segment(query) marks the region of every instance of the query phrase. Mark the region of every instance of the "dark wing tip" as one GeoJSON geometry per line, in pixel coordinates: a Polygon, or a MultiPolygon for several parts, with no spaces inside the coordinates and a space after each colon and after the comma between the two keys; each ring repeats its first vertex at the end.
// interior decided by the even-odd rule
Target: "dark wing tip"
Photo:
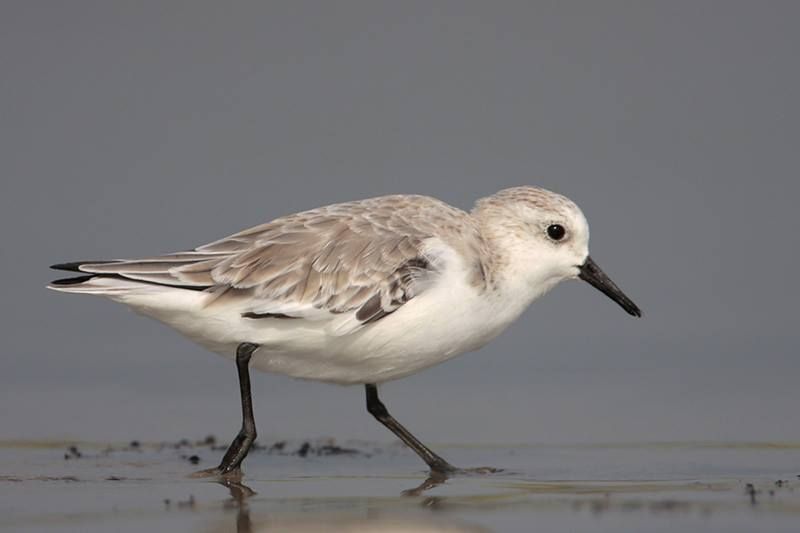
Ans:
{"type": "Polygon", "coordinates": [[[80,266],[88,264],[94,264],[111,263],[115,261],[102,260],[98,261],[92,260],[86,260],[80,261],[63,263],[55,264],[50,266],[51,269],[75,272],[83,272],[80,270],[80,266]]]}
{"type": "Polygon", "coordinates": [[[86,275],[84,276],[79,276],[75,277],[58,279],[49,283],[52,285],[74,285],[82,283],[91,279],[95,277],[95,275],[86,275]]]}

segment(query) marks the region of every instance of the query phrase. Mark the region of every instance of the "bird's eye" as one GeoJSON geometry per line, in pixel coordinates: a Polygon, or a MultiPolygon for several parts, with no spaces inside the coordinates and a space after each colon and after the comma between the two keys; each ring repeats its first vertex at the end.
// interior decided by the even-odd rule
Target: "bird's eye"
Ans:
{"type": "Polygon", "coordinates": [[[565,228],[559,224],[552,224],[547,227],[547,234],[549,238],[555,241],[560,241],[565,236],[566,232],[565,228]]]}

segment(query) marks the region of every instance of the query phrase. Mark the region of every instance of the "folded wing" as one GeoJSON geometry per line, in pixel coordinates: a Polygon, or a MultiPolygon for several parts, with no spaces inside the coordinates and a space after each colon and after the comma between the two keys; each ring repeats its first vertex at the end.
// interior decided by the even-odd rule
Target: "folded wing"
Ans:
{"type": "Polygon", "coordinates": [[[389,315],[422,291],[437,271],[434,263],[426,252],[424,241],[435,236],[442,223],[452,223],[464,213],[436,200],[424,197],[390,196],[368,200],[334,205],[281,218],[189,251],[144,259],[64,264],[55,267],[102,277],[208,292],[207,306],[234,304],[241,306],[242,316],[253,320],[290,318],[327,319],[342,315],[340,333],[344,334],[389,315]]]}

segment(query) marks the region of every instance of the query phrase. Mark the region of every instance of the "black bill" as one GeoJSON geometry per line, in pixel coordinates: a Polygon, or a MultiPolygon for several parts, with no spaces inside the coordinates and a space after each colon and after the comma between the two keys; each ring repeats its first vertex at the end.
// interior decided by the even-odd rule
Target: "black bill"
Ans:
{"type": "Polygon", "coordinates": [[[585,281],[602,292],[622,307],[629,314],[636,317],[642,317],[641,311],[598,266],[591,257],[587,257],[586,261],[579,268],[579,278],[585,281]]]}

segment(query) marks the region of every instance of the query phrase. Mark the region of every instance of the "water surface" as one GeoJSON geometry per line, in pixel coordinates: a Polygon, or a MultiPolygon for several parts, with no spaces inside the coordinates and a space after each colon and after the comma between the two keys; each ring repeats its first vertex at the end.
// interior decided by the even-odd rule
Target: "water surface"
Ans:
{"type": "Polygon", "coordinates": [[[5,442],[0,449],[0,527],[5,531],[274,531],[572,531],[589,528],[596,531],[796,531],[800,510],[800,443],[617,443],[582,445],[436,446],[460,466],[492,466],[505,469],[499,474],[453,477],[442,484],[425,484],[426,475],[416,457],[400,446],[363,442],[332,443],[327,441],[293,442],[253,452],[246,462],[246,474],[239,483],[190,478],[191,472],[214,465],[223,452],[201,442],[117,444],[31,441],[5,442]]]}

